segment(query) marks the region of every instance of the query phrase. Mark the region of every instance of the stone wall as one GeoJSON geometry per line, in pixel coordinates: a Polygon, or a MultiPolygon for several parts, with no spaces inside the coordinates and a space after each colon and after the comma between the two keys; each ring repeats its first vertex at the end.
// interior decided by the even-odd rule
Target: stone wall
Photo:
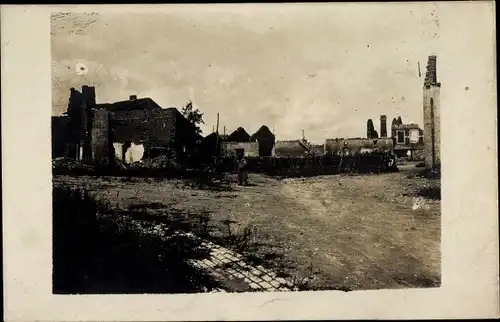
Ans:
{"type": "Polygon", "coordinates": [[[129,142],[140,143],[147,142],[148,145],[169,147],[171,140],[175,135],[175,109],[145,110],[121,111],[112,113],[111,121],[111,125],[113,132],[113,142],[129,142]]]}
{"type": "Polygon", "coordinates": [[[125,111],[113,112],[111,124],[113,132],[113,142],[119,142],[123,143],[130,142],[136,144],[143,144],[146,150],[154,148],[163,148],[170,157],[177,159],[184,159],[195,154],[197,136],[194,128],[184,116],[175,108],[170,108],[166,109],[141,109],[129,111],[125,111]]]}
{"type": "Polygon", "coordinates": [[[247,157],[258,157],[259,155],[259,143],[257,142],[223,142],[222,145],[222,154],[225,156],[235,156],[236,154],[236,150],[239,149],[244,149],[244,155],[247,157]]]}
{"type": "Polygon", "coordinates": [[[308,151],[304,145],[298,140],[293,140],[289,141],[277,141],[275,144],[272,155],[276,157],[304,157],[308,155],[308,151]]]}
{"type": "Polygon", "coordinates": [[[425,154],[426,166],[431,167],[440,163],[440,86],[431,86],[428,88],[424,88],[424,134],[425,154]]]}
{"type": "MultiPolygon", "coordinates": [[[[356,172],[360,173],[373,172],[384,172],[397,170],[395,162],[390,162],[391,157],[386,154],[377,152],[371,154],[343,157],[332,155],[302,157],[279,158],[271,157],[250,157],[247,159],[248,163],[248,168],[249,172],[262,173],[273,176],[290,177],[312,176],[334,174],[345,172],[356,172]]],[[[228,157],[221,158],[219,168],[226,171],[235,171],[234,158],[228,157]]]]}
{"type": "MultiPolygon", "coordinates": [[[[92,136],[91,132],[94,125],[94,118],[93,111],[96,106],[95,87],[83,85],[82,88],[82,102],[81,107],[82,119],[82,125],[80,134],[81,136],[80,142],[81,148],[81,153],[80,158],[88,162],[93,160],[92,140],[92,136]]],[[[96,122],[103,122],[100,120],[96,122]]]]}

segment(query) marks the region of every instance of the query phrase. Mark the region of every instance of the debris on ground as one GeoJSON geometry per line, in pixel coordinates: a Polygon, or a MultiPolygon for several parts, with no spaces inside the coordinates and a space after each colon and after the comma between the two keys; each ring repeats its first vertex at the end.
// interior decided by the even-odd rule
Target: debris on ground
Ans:
{"type": "Polygon", "coordinates": [[[430,179],[439,179],[441,178],[441,174],[440,169],[438,166],[437,168],[425,169],[421,171],[417,174],[418,177],[430,179]]]}
{"type": "Polygon", "coordinates": [[[53,169],[62,170],[62,169],[67,170],[94,170],[94,167],[90,165],[84,163],[71,158],[63,157],[59,157],[61,158],[57,158],[53,159],[52,163],[52,167],[53,169]]]}
{"type": "Polygon", "coordinates": [[[177,163],[173,160],[164,155],[159,156],[151,159],[147,159],[136,162],[130,164],[130,168],[140,168],[145,169],[143,168],[152,169],[174,169],[179,170],[183,167],[177,163]]]}

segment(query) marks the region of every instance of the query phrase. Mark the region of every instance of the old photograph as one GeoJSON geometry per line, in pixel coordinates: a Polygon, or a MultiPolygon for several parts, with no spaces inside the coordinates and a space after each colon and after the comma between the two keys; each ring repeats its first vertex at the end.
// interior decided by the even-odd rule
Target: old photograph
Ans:
{"type": "Polygon", "coordinates": [[[266,9],[257,12],[234,9],[200,11],[187,9],[165,13],[54,12],[50,15],[52,72],[52,174],[53,264],[52,288],[53,294],[117,294],[170,293],[344,291],[420,288],[439,288],[441,283],[441,96],[449,90],[440,78],[447,63],[433,45],[439,38],[439,18],[431,6],[393,8],[402,24],[394,26],[381,19],[385,6],[365,7],[374,12],[371,20],[358,21],[361,7],[313,6],[266,9]]]}

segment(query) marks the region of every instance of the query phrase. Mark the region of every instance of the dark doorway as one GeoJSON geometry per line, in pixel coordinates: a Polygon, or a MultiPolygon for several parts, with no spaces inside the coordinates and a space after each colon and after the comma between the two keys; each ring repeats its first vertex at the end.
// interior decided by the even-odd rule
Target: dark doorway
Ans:
{"type": "Polygon", "coordinates": [[[398,131],[397,134],[397,143],[403,144],[405,143],[405,139],[404,132],[402,131],[398,131]]]}
{"type": "Polygon", "coordinates": [[[235,149],[235,152],[237,156],[244,156],[244,149],[240,148],[241,149],[235,149]]]}

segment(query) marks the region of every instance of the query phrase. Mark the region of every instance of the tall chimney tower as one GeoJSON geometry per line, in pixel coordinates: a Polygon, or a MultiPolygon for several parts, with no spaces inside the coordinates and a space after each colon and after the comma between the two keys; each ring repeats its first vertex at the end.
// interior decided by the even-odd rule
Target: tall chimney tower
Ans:
{"type": "Polygon", "coordinates": [[[437,57],[434,55],[430,55],[428,60],[423,89],[423,111],[424,127],[425,159],[426,167],[433,168],[439,166],[440,162],[440,93],[441,83],[438,82],[437,77],[437,57]]]}
{"type": "Polygon", "coordinates": [[[83,160],[87,161],[91,161],[92,157],[91,144],[91,139],[92,119],[92,111],[96,106],[96,102],[95,87],[91,86],[83,85],[82,88],[81,129],[80,136],[80,147],[79,157],[83,160]]]}
{"type": "Polygon", "coordinates": [[[386,138],[387,136],[387,119],[386,115],[381,115],[380,118],[380,137],[382,138],[386,138]]]}

